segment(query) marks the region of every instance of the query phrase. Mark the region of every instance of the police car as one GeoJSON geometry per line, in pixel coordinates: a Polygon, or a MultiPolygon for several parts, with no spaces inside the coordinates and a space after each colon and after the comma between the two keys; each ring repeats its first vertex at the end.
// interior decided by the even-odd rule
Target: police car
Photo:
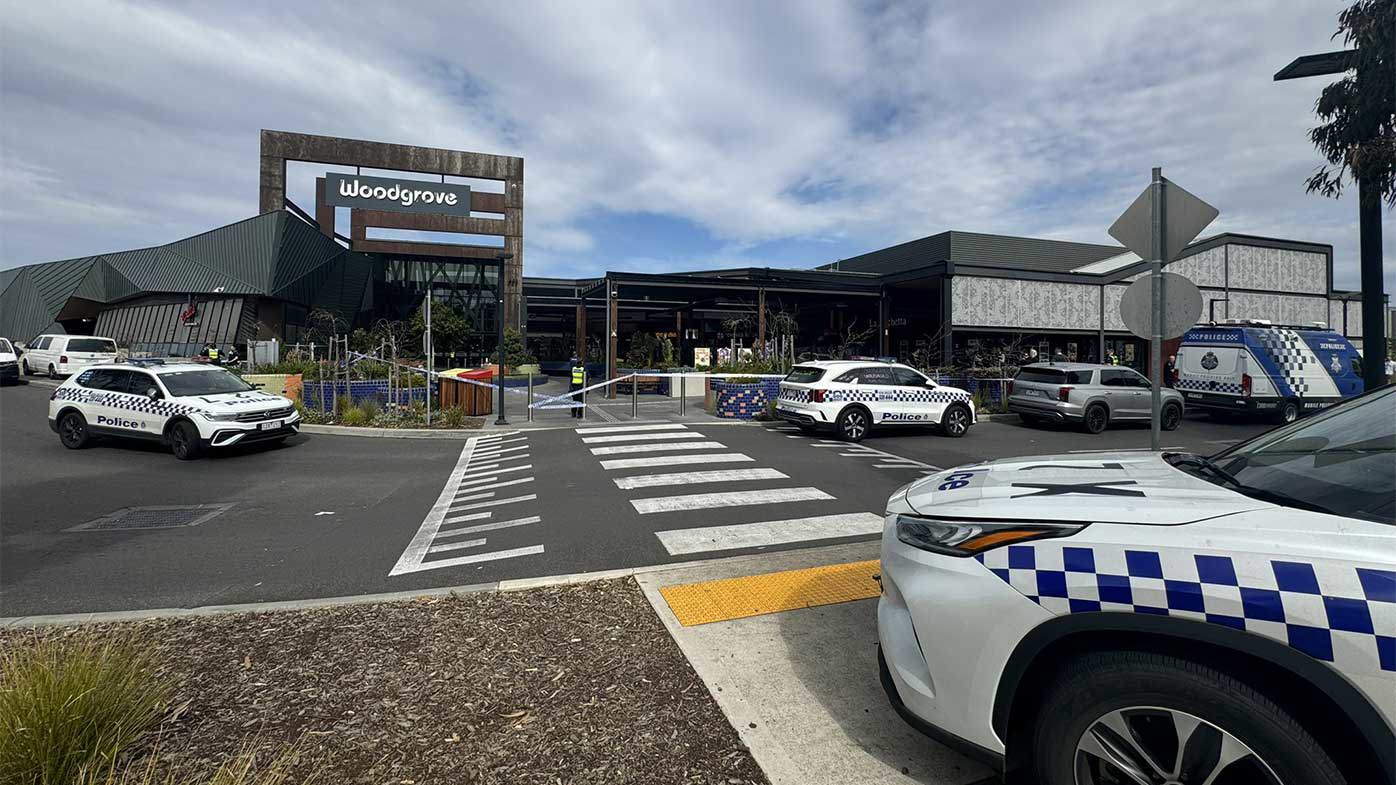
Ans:
{"type": "Polygon", "coordinates": [[[912,368],[900,364],[863,360],[806,362],[794,367],[780,385],[775,410],[776,417],[796,424],[805,432],[830,428],[845,439],[854,442],[861,441],[872,427],[935,424],[948,436],[963,437],[976,421],[975,409],[969,393],[961,389],[937,384],[912,368]]]}
{"type": "Polygon", "coordinates": [[[288,438],[299,431],[300,416],[289,399],[257,390],[229,371],[204,364],[135,361],[92,366],[63,382],[50,396],[48,422],[65,447],[78,450],[100,435],[155,440],[169,445],[176,457],[184,461],[199,457],[206,449],[288,438]]]}
{"type": "Polygon", "coordinates": [[[1364,387],[1359,353],[1344,336],[1323,326],[1295,327],[1275,326],[1265,320],[1233,320],[1223,324],[1193,328],[1184,335],[1176,355],[1175,388],[1181,392],[1188,406],[1212,412],[1232,412],[1269,415],[1282,422],[1291,422],[1306,412],[1322,408],[1362,393],[1364,387]]]}
{"type": "Polygon", "coordinates": [[[894,707],[916,728],[1039,785],[1230,783],[1253,785],[1351,785],[1396,781],[1396,388],[1387,386],[1214,455],[1101,453],[995,460],[944,471],[901,488],[890,498],[882,543],[878,621],[882,683],[894,707]]]}

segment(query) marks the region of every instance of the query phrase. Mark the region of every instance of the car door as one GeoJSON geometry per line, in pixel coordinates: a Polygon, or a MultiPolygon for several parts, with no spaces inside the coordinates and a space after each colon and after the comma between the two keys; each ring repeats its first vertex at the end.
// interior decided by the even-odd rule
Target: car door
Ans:
{"type": "Polygon", "coordinates": [[[161,402],[166,398],[165,393],[152,374],[144,371],[134,370],[129,372],[126,391],[129,395],[133,420],[140,424],[138,429],[146,436],[158,438],[162,435],[168,416],[164,413],[166,408],[161,402]],[[149,394],[153,390],[156,396],[149,394]]]}
{"type": "Polygon", "coordinates": [[[900,366],[892,366],[889,370],[893,377],[896,394],[894,401],[889,404],[889,409],[894,415],[886,419],[908,423],[939,422],[946,402],[934,400],[933,389],[935,385],[924,376],[911,368],[900,366]]]}
{"type": "Polygon", "coordinates": [[[1139,375],[1127,368],[1100,369],[1100,382],[1102,394],[1110,411],[1112,419],[1138,419],[1148,415],[1147,398],[1135,384],[1132,378],[1139,375]]]}
{"type": "Polygon", "coordinates": [[[53,340],[52,336],[45,335],[38,337],[26,351],[25,360],[29,369],[34,373],[45,374],[50,363],[48,348],[53,340]]]}
{"type": "Polygon", "coordinates": [[[873,423],[896,422],[895,417],[889,420],[887,416],[896,414],[896,384],[890,369],[884,366],[870,366],[861,368],[857,372],[856,390],[853,399],[864,403],[870,411],[873,423]]]}

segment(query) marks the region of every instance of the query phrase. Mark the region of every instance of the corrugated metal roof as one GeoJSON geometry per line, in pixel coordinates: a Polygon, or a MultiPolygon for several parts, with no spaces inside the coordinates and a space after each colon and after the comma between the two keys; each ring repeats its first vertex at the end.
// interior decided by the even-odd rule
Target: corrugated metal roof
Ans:
{"type": "Polygon", "coordinates": [[[94,264],[94,256],[54,262],[33,268],[31,275],[31,282],[48,312],[50,320],[55,317],[94,264]]]}
{"type": "Polygon", "coordinates": [[[0,335],[19,341],[28,341],[45,330],[52,322],[54,314],[48,311],[38,290],[32,283],[33,266],[20,269],[0,298],[0,335]]]}
{"type": "Polygon", "coordinates": [[[242,283],[239,291],[262,293],[270,291],[277,264],[276,247],[282,224],[287,217],[284,210],[257,216],[164,246],[167,251],[195,263],[224,278],[242,283]]]}
{"type": "Polygon", "coordinates": [[[277,254],[277,264],[274,278],[269,285],[268,291],[277,295],[313,270],[338,258],[348,251],[318,230],[293,216],[286,215],[281,230],[277,254]]]}
{"type": "Polygon", "coordinates": [[[1064,273],[1085,265],[1124,253],[1126,249],[1121,246],[1090,244],[1044,239],[952,231],[951,236],[950,259],[956,266],[965,265],[1043,272],[1064,273]]]}
{"type": "Polygon", "coordinates": [[[822,266],[817,269],[890,274],[902,272],[949,260],[951,251],[951,231],[938,234],[903,243],[822,266]]]}

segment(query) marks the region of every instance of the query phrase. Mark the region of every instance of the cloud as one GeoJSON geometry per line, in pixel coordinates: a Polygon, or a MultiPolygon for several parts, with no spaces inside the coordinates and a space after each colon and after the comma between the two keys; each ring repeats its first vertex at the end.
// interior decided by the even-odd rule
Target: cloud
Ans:
{"type": "MultiPolygon", "coordinates": [[[[104,3],[12,6],[0,28],[0,266],[158,243],[246,217],[256,210],[257,130],[266,127],[525,156],[526,265],[530,273],[584,275],[633,263],[652,269],[752,264],[811,265],[951,228],[1104,242],[1106,227],[1143,186],[1153,165],[1223,210],[1214,228],[1334,244],[1338,286],[1357,286],[1355,202],[1304,195],[1301,181],[1320,161],[1304,136],[1321,80],[1273,84],[1269,76],[1295,55],[1328,49],[1338,4],[1245,2],[888,3],[500,4],[469,7],[445,1],[351,9],[319,2],[198,5],[104,3]],[[668,237],[644,232],[656,222],[678,221],[697,229],[668,237]],[[644,235],[651,247],[634,250],[630,235],[644,235]]],[[[292,197],[308,202],[309,184],[292,183],[292,197]]]]}

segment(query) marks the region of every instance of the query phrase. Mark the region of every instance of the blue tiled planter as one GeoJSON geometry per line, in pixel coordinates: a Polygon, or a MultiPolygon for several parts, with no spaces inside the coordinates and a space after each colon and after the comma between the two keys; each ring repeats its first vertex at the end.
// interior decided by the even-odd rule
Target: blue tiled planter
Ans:
{"type": "Polygon", "coordinates": [[[763,380],[751,383],[735,383],[715,380],[711,383],[714,394],[715,410],[717,416],[727,418],[749,420],[766,410],[768,401],[775,400],[779,391],[780,379],[763,380]]]}
{"type": "MultiPolygon", "coordinates": [[[[335,398],[347,394],[355,405],[367,400],[375,400],[382,404],[388,401],[388,380],[360,380],[348,382],[347,388],[344,382],[325,382],[322,387],[327,404],[335,398]]],[[[308,379],[302,385],[302,400],[307,408],[322,408],[321,399],[321,383],[308,379]]],[[[404,405],[414,401],[425,401],[426,388],[422,387],[395,390],[395,397],[397,403],[404,405]]]]}

